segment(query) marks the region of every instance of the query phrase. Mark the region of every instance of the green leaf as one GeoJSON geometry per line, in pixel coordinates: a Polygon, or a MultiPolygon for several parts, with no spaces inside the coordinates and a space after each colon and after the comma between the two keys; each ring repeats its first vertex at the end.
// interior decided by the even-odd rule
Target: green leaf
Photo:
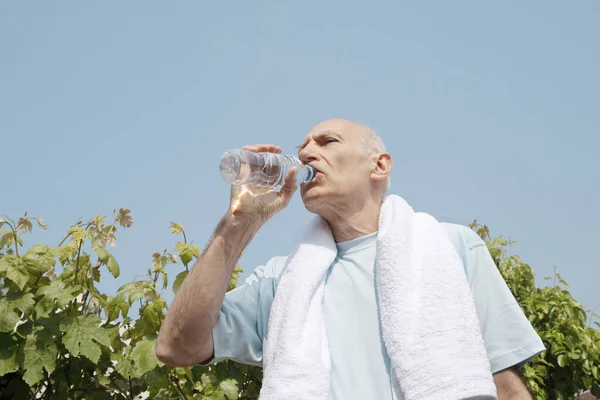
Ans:
{"type": "Polygon", "coordinates": [[[120,274],[120,269],[119,265],[116,260],[111,254],[110,256],[107,263],[107,267],[110,272],[113,276],[113,277],[118,278],[120,274]]]}
{"type": "Polygon", "coordinates": [[[10,334],[6,333],[0,333],[0,377],[9,373],[17,371],[19,367],[17,360],[18,341],[17,343],[10,334]]]}
{"type": "Polygon", "coordinates": [[[27,270],[27,267],[24,262],[20,257],[13,255],[6,255],[0,259],[0,273],[4,273],[7,278],[14,282],[17,287],[21,290],[23,290],[29,278],[29,274],[27,270]]]}
{"type": "Polygon", "coordinates": [[[152,400],[169,400],[173,399],[173,395],[172,397],[171,392],[163,387],[164,388],[160,388],[157,392],[152,398],[154,399],[152,400]]]}
{"type": "Polygon", "coordinates": [[[31,232],[32,230],[32,224],[30,220],[23,217],[20,217],[17,223],[19,233],[26,233],[27,231],[31,232]]]}
{"type": "Polygon", "coordinates": [[[559,273],[556,273],[557,278],[558,278],[560,283],[561,283],[570,290],[571,288],[569,284],[565,281],[559,273]]]}
{"type": "Polygon", "coordinates": [[[65,283],[61,280],[57,279],[53,279],[49,285],[46,285],[39,288],[36,293],[37,296],[44,295],[42,302],[46,302],[48,306],[52,305],[53,307],[55,300],[58,304],[60,308],[66,305],[75,297],[72,293],[77,287],[65,287],[65,283]]]}
{"type": "Polygon", "coordinates": [[[60,324],[64,318],[64,316],[56,313],[46,318],[38,318],[36,322],[39,326],[45,328],[38,332],[38,337],[42,340],[53,340],[57,337],[62,336],[60,330],[60,324]]]}
{"type": "Polygon", "coordinates": [[[564,354],[562,354],[557,357],[557,362],[560,367],[564,367],[566,364],[566,358],[564,354]]]}
{"type": "Polygon", "coordinates": [[[128,378],[133,378],[136,376],[135,365],[131,359],[129,358],[130,354],[123,355],[119,354],[115,354],[111,357],[116,363],[115,370],[125,378],[130,379],[128,378]]]}
{"type": "Polygon", "coordinates": [[[34,295],[31,293],[9,293],[6,298],[10,304],[13,309],[17,309],[24,313],[28,313],[33,307],[35,303],[34,299],[34,295]]]}
{"type": "Polygon", "coordinates": [[[110,344],[110,339],[106,329],[99,327],[101,321],[100,318],[92,315],[83,315],[76,318],[69,317],[62,321],[60,325],[60,330],[65,333],[63,339],[63,343],[69,352],[74,356],[81,354],[96,364],[101,354],[101,345],[108,347],[110,344]]]}
{"type": "Polygon", "coordinates": [[[227,400],[223,391],[221,390],[216,390],[205,396],[203,396],[203,400],[205,399],[208,400],[227,400]]]}
{"type": "Polygon", "coordinates": [[[194,257],[198,258],[199,254],[199,247],[194,245],[189,245],[182,242],[177,242],[174,250],[179,252],[179,256],[184,265],[188,265],[194,257]]]}
{"type": "Polygon", "coordinates": [[[65,265],[69,258],[71,258],[75,256],[77,252],[76,248],[70,245],[65,245],[65,246],[58,249],[58,258],[62,265],[65,265]]]}
{"type": "Polygon", "coordinates": [[[149,280],[142,280],[129,283],[122,286],[118,289],[119,294],[122,298],[126,298],[129,302],[129,304],[133,304],[135,301],[140,299],[144,297],[150,300],[154,295],[154,282],[149,280]]]}
{"type": "Polygon", "coordinates": [[[542,357],[538,357],[537,359],[536,357],[536,362],[539,362],[543,364],[552,368],[556,367],[554,365],[550,363],[542,357]]]}
{"type": "Polygon", "coordinates": [[[21,317],[21,313],[28,313],[32,308],[35,303],[32,293],[10,293],[9,295],[0,299],[0,332],[11,332],[21,317]],[[17,313],[15,310],[21,311],[17,313]]]}
{"type": "Polygon", "coordinates": [[[179,256],[183,264],[187,266],[191,261],[193,256],[192,255],[191,251],[190,246],[186,245],[184,249],[179,253],[179,256]]]}
{"type": "Polygon", "coordinates": [[[177,223],[171,222],[170,228],[173,234],[181,235],[183,232],[183,226],[179,223],[177,223]]]}
{"type": "Polygon", "coordinates": [[[2,231],[2,235],[0,237],[0,248],[7,247],[11,246],[14,241],[13,236],[13,232],[11,231],[2,231]]]}
{"type": "Polygon", "coordinates": [[[44,272],[45,272],[42,267],[40,263],[35,255],[27,254],[26,254],[22,256],[22,258],[23,262],[28,272],[34,275],[39,275],[44,272]]]}
{"type": "MultiPolygon", "coordinates": [[[[163,318],[163,309],[166,305],[164,299],[160,298],[155,301],[142,307],[142,318],[147,324],[149,331],[143,334],[154,334],[158,331],[160,327],[160,323],[163,318]]],[[[140,322],[138,319],[138,323],[140,322]]]]}
{"type": "Polygon", "coordinates": [[[115,398],[113,396],[110,392],[106,391],[101,391],[98,389],[94,390],[91,390],[89,394],[87,394],[89,400],[110,400],[115,398]]]}
{"type": "Polygon", "coordinates": [[[101,247],[99,247],[94,249],[96,253],[101,264],[106,265],[111,255],[108,251],[101,247]]]}
{"type": "Polygon", "coordinates": [[[213,373],[209,373],[203,373],[201,376],[201,381],[203,385],[204,386],[213,385],[217,383],[218,381],[217,376],[213,373]]]}
{"type": "Polygon", "coordinates": [[[228,400],[233,400],[238,398],[238,396],[239,390],[237,385],[238,383],[236,380],[232,379],[226,379],[221,382],[220,382],[219,386],[223,391],[226,396],[227,396],[228,400]]]}
{"type": "Polygon", "coordinates": [[[69,230],[69,232],[72,236],[72,241],[76,243],[73,244],[79,245],[79,242],[84,241],[86,237],[91,240],[91,236],[89,232],[86,230],[78,226],[72,226],[69,230]]]}
{"type": "Polygon", "coordinates": [[[114,320],[118,318],[120,313],[122,314],[123,318],[127,317],[128,312],[131,305],[125,300],[123,295],[119,295],[115,297],[108,299],[105,306],[105,310],[107,313],[108,320],[110,321],[114,320]]]}
{"type": "Polygon", "coordinates": [[[21,246],[23,246],[23,242],[21,238],[17,235],[15,236],[12,231],[9,231],[5,233],[0,237],[0,248],[4,247],[8,247],[12,246],[15,242],[15,241],[21,246]]]}
{"type": "MultiPolygon", "coordinates": [[[[144,374],[141,378],[146,385],[150,388],[165,386],[168,386],[168,379],[164,371],[158,370],[153,370],[144,374]]],[[[160,366],[164,365],[159,362],[158,365],[160,366]]]]}
{"type": "Polygon", "coordinates": [[[195,381],[193,384],[193,388],[198,392],[202,392],[204,388],[204,387],[201,381],[195,381]]]}
{"type": "Polygon", "coordinates": [[[182,271],[177,275],[175,280],[173,284],[173,292],[176,293],[177,293],[181,286],[184,280],[187,276],[188,275],[188,271],[182,271]]]}
{"type": "Polygon", "coordinates": [[[26,256],[35,257],[38,261],[43,273],[55,266],[56,262],[55,249],[41,244],[38,244],[33,246],[27,251],[26,256]]]}
{"type": "Polygon", "coordinates": [[[155,340],[148,340],[144,339],[146,340],[142,340],[136,344],[131,354],[131,359],[133,360],[135,367],[136,377],[140,377],[144,374],[154,369],[159,363],[155,353],[155,340]]]}
{"type": "Polygon", "coordinates": [[[162,278],[162,289],[166,289],[168,286],[168,276],[166,272],[167,271],[162,270],[161,272],[162,278]]]}
{"type": "Polygon", "coordinates": [[[43,328],[37,326],[34,331],[27,336],[24,351],[24,358],[23,367],[25,371],[23,378],[28,385],[33,386],[45,377],[42,372],[43,367],[50,374],[55,370],[58,350],[52,336],[44,332],[43,328]]]}

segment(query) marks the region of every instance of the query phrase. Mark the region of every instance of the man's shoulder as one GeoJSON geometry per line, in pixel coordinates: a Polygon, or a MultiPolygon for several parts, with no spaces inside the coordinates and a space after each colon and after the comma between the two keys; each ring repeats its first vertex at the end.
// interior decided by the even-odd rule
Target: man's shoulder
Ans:
{"type": "Polygon", "coordinates": [[[289,256],[275,256],[270,259],[266,264],[263,269],[262,273],[265,278],[278,278],[282,271],[289,256]]]}
{"type": "Polygon", "coordinates": [[[288,257],[286,256],[276,256],[271,258],[264,264],[258,265],[249,276],[245,279],[244,284],[248,285],[259,284],[262,282],[266,282],[269,280],[276,280],[279,276],[285,265],[285,263],[288,257]]]}
{"type": "Polygon", "coordinates": [[[477,233],[467,226],[453,223],[441,222],[440,224],[451,241],[459,253],[467,252],[476,247],[485,245],[485,242],[481,239],[477,233]]]}

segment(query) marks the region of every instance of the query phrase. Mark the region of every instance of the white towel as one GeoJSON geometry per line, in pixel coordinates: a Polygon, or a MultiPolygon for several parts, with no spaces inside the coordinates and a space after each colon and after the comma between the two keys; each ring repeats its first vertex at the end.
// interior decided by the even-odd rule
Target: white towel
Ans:
{"type": "MultiPolygon", "coordinates": [[[[496,399],[496,390],[481,333],[474,303],[461,260],[439,223],[431,215],[416,213],[400,196],[392,195],[386,198],[381,208],[377,238],[376,263],[375,275],[384,343],[391,360],[394,390],[398,399],[415,400],[496,399]]],[[[317,217],[312,223],[294,253],[289,257],[281,277],[271,309],[263,357],[263,384],[259,398],[267,400],[292,399],[329,399],[331,363],[322,305],[326,273],[336,257],[337,248],[328,224],[323,218],[317,217]]]]}

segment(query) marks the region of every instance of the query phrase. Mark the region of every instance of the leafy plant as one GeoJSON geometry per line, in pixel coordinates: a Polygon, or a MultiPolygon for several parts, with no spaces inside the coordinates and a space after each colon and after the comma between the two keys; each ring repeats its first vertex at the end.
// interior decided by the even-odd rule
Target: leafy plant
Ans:
{"type": "Polygon", "coordinates": [[[533,272],[530,266],[522,261],[519,256],[511,254],[510,250],[515,241],[506,240],[501,237],[491,238],[489,228],[474,221],[471,226],[487,244],[490,253],[513,294],[534,328],[541,338],[547,350],[523,367],[521,372],[525,382],[535,400],[554,399],[570,399],[583,390],[590,390],[595,396],[600,397],[600,332],[592,327],[592,322],[595,327],[600,328],[600,323],[592,319],[600,317],[591,310],[586,311],[583,306],[572,297],[568,284],[555,269],[554,276],[544,278],[553,282],[551,287],[536,287],[533,272]]]}
{"type": "MultiPolygon", "coordinates": [[[[247,398],[257,397],[260,386],[260,370],[228,361],[209,367],[171,368],[159,362],[155,355],[155,340],[168,306],[160,293],[168,287],[168,270],[177,274],[171,288],[176,291],[187,274],[191,263],[199,256],[200,248],[188,242],[182,224],[171,223],[170,230],[184,239],[176,243],[172,253],[166,251],[153,253],[146,276],[120,287],[114,297],[99,292],[96,285],[106,272],[116,278],[120,273],[119,265],[106,246],[116,244],[116,234],[119,229],[129,228],[133,223],[129,209],[113,210],[113,221],[107,225],[103,216],[97,216],[86,222],[79,221],[68,230],[63,241],[57,246],[34,245],[24,252],[21,235],[32,230],[34,222],[46,230],[43,220],[25,215],[16,222],[9,218],[0,219],[0,226],[9,228],[0,232],[0,399],[136,399],[140,398],[163,399],[237,399],[241,395],[247,398]],[[133,318],[128,314],[134,305],[139,305],[137,318],[133,318]]],[[[241,267],[236,266],[229,288],[235,287],[241,267]]]]}
{"type": "MultiPolygon", "coordinates": [[[[182,224],[172,222],[169,229],[182,240],[175,242],[173,251],[156,252],[151,257],[146,275],[120,287],[114,297],[100,292],[96,286],[100,279],[117,278],[121,268],[107,246],[116,246],[116,234],[121,229],[129,228],[133,223],[129,209],[114,210],[110,224],[105,224],[106,216],[97,216],[86,222],[79,221],[70,227],[61,243],[56,246],[35,245],[24,251],[22,235],[33,230],[34,223],[46,230],[43,219],[25,216],[15,221],[9,218],[0,219],[0,399],[155,399],[209,399],[222,400],[258,398],[262,380],[262,369],[226,361],[213,366],[196,366],[188,368],[170,368],[157,360],[154,349],[156,338],[168,306],[161,294],[170,287],[175,293],[187,275],[192,264],[200,255],[200,249],[188,241],[182,224]],[[138,315],[129,316],[133,308],[138,315]],[[170,285],[169,275],[175,276],[170,285]]],[[[535,399],[566,399],[586,388],[599,395],[600,333],[591,327],[595,314],[587,311],[570,295],[568,285],[557,272],[551,287],[536,288],[532,269],[510,252],[513,241],[490,237],[489,229],[474,222],[470,226],[486,241],[491,254],[516,298],[548,349],[522,369],[523,377],[535,399]]],[[[238,264],[231,278],[229,290],[235,288],[242,269],[238,264]]]]}

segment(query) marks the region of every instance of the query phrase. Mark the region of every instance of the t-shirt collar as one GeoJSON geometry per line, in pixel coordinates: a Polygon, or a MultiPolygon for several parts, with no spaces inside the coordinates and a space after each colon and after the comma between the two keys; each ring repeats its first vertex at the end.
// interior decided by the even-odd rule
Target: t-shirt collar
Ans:
{"type": "Polygon", "coordinates": [[[377,231],[370,234],[353,239],[347,241],[341,242],[336,243],[337,248],[338,252],[338,257],[373,246],[376,244],[377,235],[377,231]]]}

